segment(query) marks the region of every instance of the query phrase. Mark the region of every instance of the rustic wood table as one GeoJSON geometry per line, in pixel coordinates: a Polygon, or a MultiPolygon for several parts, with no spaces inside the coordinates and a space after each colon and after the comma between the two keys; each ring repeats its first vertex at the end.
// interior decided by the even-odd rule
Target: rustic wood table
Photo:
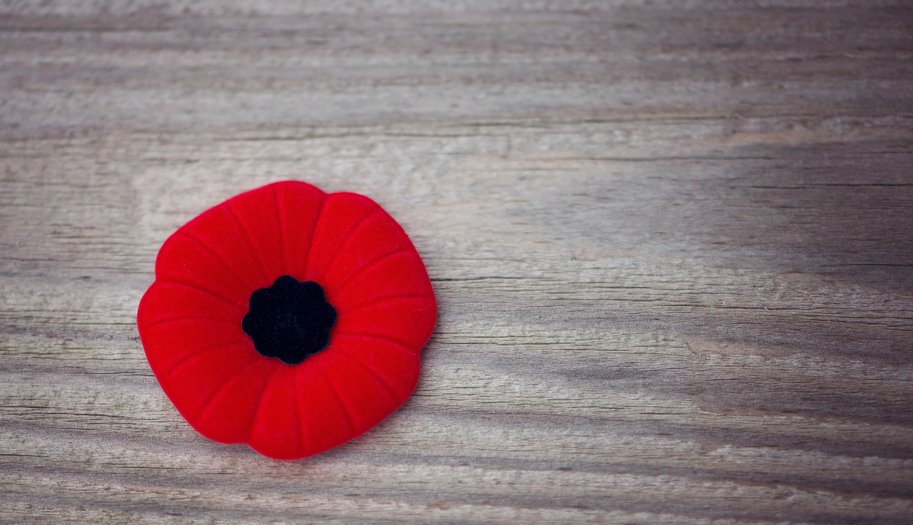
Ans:
{"type": "Polygon", "coordinates": [[[3,2],[0,8],[0,523],[447,522],[582,523],[912,523],[913,513],[913,7],[910,2],[835,1],[689,2],[523,0],[246,2],[241,0],[3,2]],[[197,435],[170,405],[147,366],[134,323],[137,303],[152,279],[155,252],[170,232],[210,205],[249,188],[280,179],[304,179],[329,191],[352,190],[372,196],[402,222],[425,259],[439,299],[439,325],[423,355],[423,374],[414,397],[370,433],[320,456],[293,462],[269,461],[243,446],[218,445],[197,435]]]}

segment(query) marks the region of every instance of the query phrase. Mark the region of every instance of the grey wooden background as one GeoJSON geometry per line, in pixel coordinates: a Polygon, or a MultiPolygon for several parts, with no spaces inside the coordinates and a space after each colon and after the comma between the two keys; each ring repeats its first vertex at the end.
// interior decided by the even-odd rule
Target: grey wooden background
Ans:
{"type": "Polygon", "coordinates": [[[842,1],[429,1],[77,1],[0,3],[0,523],[424,522],[793,523],[910,523],[913,519],[913,7],[910,2],[842,1]],[[322,456],[296,462],[267,461],[242,446],[221,446],[197,436],[167,401],[146,365],[135,327],[136,304],[153,277],[153,258],[167,234],[207,207],[243,190],[286,177],[311,181],[329,191],[351,190],[371,195],[403,223],[426,260],[441,305],[438,329],[424,353],[422,379],[413,399],[373,431],[322,456]]]}

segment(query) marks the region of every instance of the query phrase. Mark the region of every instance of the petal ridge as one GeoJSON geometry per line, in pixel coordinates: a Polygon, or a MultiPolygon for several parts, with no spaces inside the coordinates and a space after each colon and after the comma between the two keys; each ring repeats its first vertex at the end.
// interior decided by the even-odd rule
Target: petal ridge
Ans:
{"type": "Polygon", "coordinates": [[[251,284],[239,275],[232,265],[227,262],[226,257],[218,252],[207,243],[197,237],[188,230],[182,228],[176,232],[176,235],[180,235],[189,239],[209,253],[217,260],[221,262],[224,267],[240,282],[248,286],[251,284]]]}
{"type": "Polygon", "coordinates": [[[318,361],[314,361],[315,368],[322,377],[329,387],[342,411],[350,429],[350,434],[358,434],[358,428],[355,424],[355,420],[352,414],[350,407],[345,403],[336,386],[318,361]]]}
{"type": "Polygon", "coordinates": [[[279,368],[275,368],[269,372],[264,382],[265,386],[257,398],[253,419],[250,426],[247,437],[245,441],[246,443],[250,444],[255,430],[258,427],[259,419],[263,409],[263,400],[267,392],[272,386],[272,381],[279,368]]]}
{"type": "Polygon", "coordinates": [[[271,187],[279,232],[279,244],[281,265],[283,273],[283,275],[288,274],[290,266],[288,263],[285,242],[284,225],[285,217],[278,190],[279,185],[274,183],[271,187]]]}
{"type": "Polygon", "coordinates": [[[344,278],[345,283],[336,290],[336,295],[341,295],[351,284],[354,281],[363,274],[373,269],[383,263],[388,259],[399,255],[412,253],[409,247],[403,247],[392,252],[381,255],[361,266],[349,275],[344,278]]]}
{"type": "Polygon", "coordinates": [[[261,259],[261,255],[252,239],[251,235],[247,228],[240,219],[232,206],[233,199],[226,202],[222,208],[234,221],[242,233],[242,236],[247,243],[253,257],[256,261],[258,267],[261,273],[261,277],[266,281],[270,281],[270,277],[261,259]]]}
{"type": "Polygon", "coordinates": [[[376,371],[365,363],[343,351],[336,349],[336,354],[345,358],[354,363],[368,373],[375,381],[378,384],[386,391],[392,401],[397,401],[400,396],[396,395],[392,388],[382,379],[376,371]]]}
{"type": "Polygon", "coordinates": [[[183,366],[194,358],[206,353],[212,352],[214,350],[221,350],[228,346],[239,344],[243,344],[240,342],[230,342],[218,341],[218,342],[201,347],[181,357],[175,363],[170,363],[169,367],[161,372],[163,376],[169,376],[178,371],[183,366]]]}
{"type": "Polygon", "coordinates": [[[215,398],[231,384],[245,373],[253,365],[257,358],[257,356],[251,356],[245,363],[216,389],[212,393],[203,405],[203,408],[196,418],[198,420],[202,419],[203,416],[211,405],[215,398]]]}
{"type": "Polygon", "coordinates": [[[306,446],[305,433],[310,434],[310,428],[306,429],[300,414],[301,409],[299,395],[299,383],[297,374],[292,374],[291,380],[292,400],[293,412],[292,417],[294,417],[296,422],[295,427],[296,427],[298,446],[299,450],[304,449],[306,446]]]}
{"type": "Polygon", "coordinates": [[[408,302],[412,300],[427,300],[429,295],[425,292],[399,292],[391,295],[375,297],[363,302],[348,306],[346,310],[346,314],[351,314],[363,308],[374,306],[379,303],[392,302],[408,302]]]}
{"type": "Polygon", "coordinates": [[[406,343],[383,335],[378,334],[364,333],[343,332],[338,335],[345,337],[357,337],[375,339],[385,341],[405,350],[413,355],[417,355],[419,353],[411,348],[413,346],[406,343]]]}
{"type": "Polygon", "coordinates": [[[327,272],[331,271],[336,261],[342,253],[344,253],[348,243],[356,232],[373,216],[382,210],[379,206],[375,204],[376,207],[372,209],[364,215],[354,224],[347,229],[342,239],[337,243],[337,247],[333,256],[327,266],[327,272]]]}
{"type": "Polygon", "coordinates": [[[243,306],[235,300],[229,298],[218,293],[198,285],[176,280],[176,279],[170,277],[168,278],[157,278],[157,281],[174,285],[186,287],[194,289],[219,300],[226,304],[239,308],[243,312],[243,306]]]}
{"type": "Polygon", "coordinates": [[[327,208],[326,203],[328,197],[325,194],[322,200],[321,200],[319,209],[313,224],[309,235],[307,253],[305,257],[305,264],[303,270],[304,275],[307,275],[310,269],[314,242],[314,235],[323,219],[327,208]]]}
{"type": "Polygon", "coordinates": [[[193,316],[181,315],[170,317],[157,319],[154,321],[146,323],[145,326],[148,328],[156,327],[161,325],[175,322],[181,320],[187,320],[218,323],[228,324],[232,324],[235,322],[229,319],[215,318],[200,316],[193,316]]]}

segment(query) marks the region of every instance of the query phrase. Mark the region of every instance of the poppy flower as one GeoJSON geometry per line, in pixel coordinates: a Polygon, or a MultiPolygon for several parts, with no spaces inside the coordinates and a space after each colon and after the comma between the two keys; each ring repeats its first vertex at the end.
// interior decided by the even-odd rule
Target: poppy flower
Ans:
{"type": "Polygon", "coordinates": [[[278,459],[295,459],[318,453],[361,435],[401,405],[413,391],[419,374],[419,353],[432,332],[436,316],[436,302],[424,264],[402,227],[377,204],[365,196],[345,192],[328,194],[304,182],[282,181],[240,194],[202,213],[172,234],[161,247],[155,263],[155,280],[141,300],[136,320],[148,362],[165,393],[183,417],[203,436],[222,443],[246,443],[261,454],[278,459]]]}

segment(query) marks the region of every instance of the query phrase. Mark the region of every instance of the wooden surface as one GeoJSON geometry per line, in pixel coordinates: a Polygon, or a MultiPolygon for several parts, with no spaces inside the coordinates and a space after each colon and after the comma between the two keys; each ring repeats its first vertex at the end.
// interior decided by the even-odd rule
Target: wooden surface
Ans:
{"type": "Polygon", "coordinates": [[[913,508],[913,4],[875,1],[641,2],[443,0],[414,5],[401,1],[3,2],[0,8],[0,523],[140,523],[303,522],[912,523],[913,508]],[[145,362],[135,326],[135,307],[152,278],[155,253],[168,234],[208,206],[256,185],[287,178],[310,180],[329,191],[354,190],[374,197],[402,222],[426,260],[440,303],[439,326],[424,353],[422,378],[413,399],[373,431],[328,453],[300,462],[267,461],[243,446],[220,446],[197,435],[168,403],[145,362]]]}

